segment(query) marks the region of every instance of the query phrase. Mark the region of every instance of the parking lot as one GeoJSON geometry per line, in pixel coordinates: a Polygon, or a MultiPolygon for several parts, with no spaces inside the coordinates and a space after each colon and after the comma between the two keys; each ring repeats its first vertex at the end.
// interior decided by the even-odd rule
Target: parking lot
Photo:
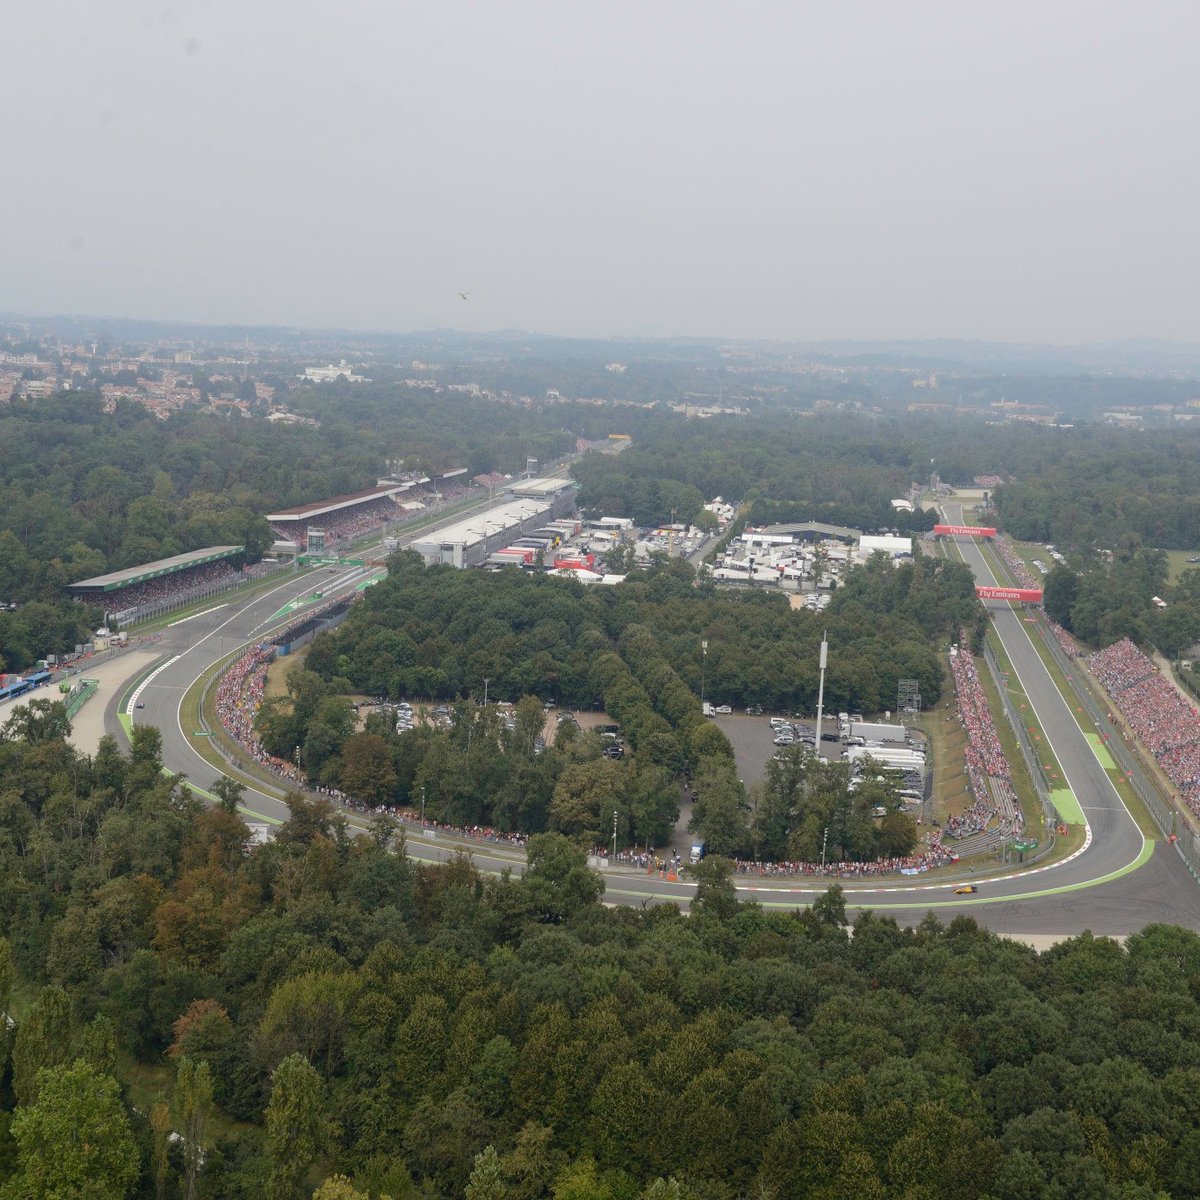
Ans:
{"type": "Polygon", "coordinates": [[[727,715],[719,715],[713,720],[729,739],[735,753],[739,777],[747,787],[766,776],[768,763],[778,748],[774,745],[771,727],[766,716],[750,717],[741,712],[727,715]]]}
{"type": "MultiPolygon", "coordinates": [[[[729,739],[735,754],[739,777],[747,788],[766,776],[768,763],[779,748],[774,742],[774,733],[769,722],[769,715],[749,716],[741,712],[715,716],[714,721],[729,739]]],[[[822,740],[819,753],[831,762],[839,762],[846,747],[842,741],[822,740]]],[[[837,732],[837,715],[825,716],[822,729],[823,733],[837,732]]],[[[806,718],[796,723],[815,728],[815,719],[806,718]]]]}

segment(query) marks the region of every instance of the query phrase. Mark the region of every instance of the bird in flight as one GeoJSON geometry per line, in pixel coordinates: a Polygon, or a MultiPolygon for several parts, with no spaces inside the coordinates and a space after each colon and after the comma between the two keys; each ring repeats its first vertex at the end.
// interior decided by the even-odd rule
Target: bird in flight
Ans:
{"type": "Polygon", "coordinates": [[[463,301],[465,301],[468,299],[469,293],[467,292],[459,292],[458,294],[463,301]]]}

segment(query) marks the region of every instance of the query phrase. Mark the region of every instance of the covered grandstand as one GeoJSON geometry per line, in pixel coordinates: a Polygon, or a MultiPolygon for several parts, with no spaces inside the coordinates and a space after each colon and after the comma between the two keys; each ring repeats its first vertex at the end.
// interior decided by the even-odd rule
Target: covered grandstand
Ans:
{"type": "Polygon", "coordinates": [[[167,611],[181,601],[188,601],[218,592],[241,580],[241,575],[234,560],[244,553],[244,545],[230,545],[203,548],[73,583],[67,586],[73,597],[103,609],[116,624],[125,624],[156,611],[167,611]]]}
{"type": "Polygon", "coordinates": [[[412,481],[400,482],[388,482],[356,492],[298,506],[267,515],[267,520],[277,538],[303,549],[308,548],[310,531],[324,534],[322,545],[312,549],[322,549],[346,543],[403,516],[403,496],[417,485],[412,481]]]}

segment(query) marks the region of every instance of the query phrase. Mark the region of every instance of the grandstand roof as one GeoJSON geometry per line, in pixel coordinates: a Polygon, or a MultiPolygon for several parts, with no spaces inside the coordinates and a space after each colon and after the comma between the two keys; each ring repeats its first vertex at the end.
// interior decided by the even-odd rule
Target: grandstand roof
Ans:
{"type": "Polygon", "coordinates": [[[405,490],[407,485],[399,483],[393,483],[335,497],[322,501],[298,506],[272,514],[268,514],[266,519],[270,522],[279,522],[302,521],[370,501],[393,496],[405,490]]]}
{"type": "Polygon", "coordinates": [[[189,568],[228,558],[240,553],[245,549],[243,545],[207,547],[138,566],[69,584],[69,589],[84,591],[114,591],[159,577],[177,573],[189,568]]]}
{"type": "Polygon", "coordinates": [[[530,479],[514,481],[510,488],[513,494],[518,496],[541,497],[550,496],[575,487],[574,481],[567,478],[542,477],[530,479]]]}

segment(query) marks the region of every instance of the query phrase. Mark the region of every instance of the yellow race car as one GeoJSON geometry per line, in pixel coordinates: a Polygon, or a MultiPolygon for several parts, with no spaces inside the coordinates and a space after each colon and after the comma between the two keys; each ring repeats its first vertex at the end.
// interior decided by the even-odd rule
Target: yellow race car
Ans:
{"type": "Polygon", "coordinates": [[[975,894],[978,890],[976,885],[972,884],[965,884],[953,889],[953,894],[960,895],[966,895],[975,894]]]}

